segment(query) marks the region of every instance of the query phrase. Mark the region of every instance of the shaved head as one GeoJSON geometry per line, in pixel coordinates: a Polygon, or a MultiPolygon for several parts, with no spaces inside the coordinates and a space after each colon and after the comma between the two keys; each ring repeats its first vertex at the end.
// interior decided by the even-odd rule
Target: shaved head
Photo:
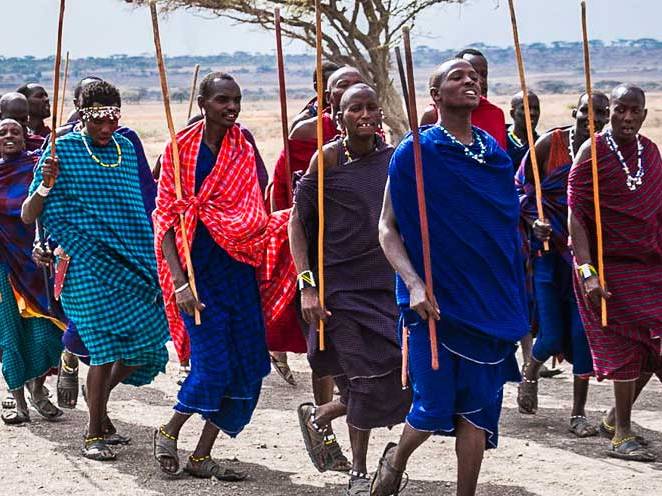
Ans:
{"type": "Polygon", "coordinates": [[[376,92],[370,85],[363,83],[359,83],[352,86],[345,91],[341,99],[340,104],[340,110],[344,111],[351,101],[354,96],[358,94],[369,94],[374,97],[375,100],[379,99],[376,92]]]}
{"type": "Polygon", "coordinates": [[[646,99],[645,92],[639,87],[635,85],[627,84],[621,84],[615,88],[612,92],[611,97],[612,101],[619,100],[632,99],[636,99],[640,103],[642,107],[646,107],[646,99]]]}
{"type": "Polygon", "coordinates": [[[342,79],[349,76],[353,79],[359,79],[365,83],[365,79],[361,73],[357,68],[349,66],[345,66],[335,71],[329,76],[328,81],[327,88],[330,92],[338,83],[342,79]]]}
{"type": "Polygon", "coordinates": [[[0,98],[0,116],[11,118],[17,113],[28,112],[28,100],[23,94],[16,92],[12,92],[6,94],[0,98]]]}
{"type": "Polygon", "coordinates": [[[448,60],[444,62],[434,70],[430,77],[429,81],[429,85],[430,89],[438,89],[443,81],[447,76],[451,69],[461,65],[467,65],[473,67],[467,60],[460,58],[454,58],[448,60]]]}
{"type": "MultiPolygon", "coordinates": [[[[519,107],[517,106],[523,105],[524,98],[523,97],[523,92],[521,91],[513,95],[513,96],[511,100],[511,107],[514,108],[519,107]]],[[[529,90],[527,91],[529,98],[530,103],[532,99],[539,101],[537,94],[532,91],[529,90]]]]}

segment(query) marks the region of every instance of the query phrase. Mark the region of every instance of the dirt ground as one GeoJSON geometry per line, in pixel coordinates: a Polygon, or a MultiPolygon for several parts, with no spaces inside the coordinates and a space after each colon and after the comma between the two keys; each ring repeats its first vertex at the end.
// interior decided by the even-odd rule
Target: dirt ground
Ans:
{"type": "MultiPolygon", "coordinates": [[[[342,495],[347,477],[333,473],[320,474],[312,466],[304,450],[295,412],[297,404],[311,399],[308,365],[304,357],[291,356],[292,366],[299,384],[292,389],[273,372],[265,381],[260,402],[252,422],[236,440],[221,438],[213,452],[214,457],[227,460],[250,473],[250,479],[240,484],[217,483],[185,477],[173,479],[161,474],[151,455],[151,430],[169,417],[177,389],[175,382],[176,364],[171,361],[167,374],[159,376],[151,386],[139,389],[121,385],[111,398],[110,412],[121,432],[134,438],[131,446],[121,448],[117,462],[105,464],[84,460],[79,454],[86,418],[84,404],[66,412],[60,422],[48,423],[32,411],[32,423],[19,427],[0,426],[0,488],[4,494],[41,495],[60,495],[74,491],[80,494],[105,496],[128,495],[303,496],[342,495]]],[[[521,416],[515,405],[516,387],[508,384],[505,396],[499,449],[488,452],[483,465],[478,494],[482,496],[589,496],[634,495],[649,496],[662,494],[662,463],[640,464],[610,459],[604,454],[608,443],[604,438],[574,439],[567,430],[572,385],[569,370],[564,363],[564,375],[541,381],[540,410],[537,416],[521,416]]],[[[409,466],[410,486],[405,494],[450,496],[455,494],[455,460],[452,438],[432,438],[413,457],[409,466]]],[[[655,379],[644,392],[633,415],[637,430],[651,440],[653,450],[662,461],[662,385],[655,379]]],[[[597,422],[611,403],[611,385],[592,381],[588,407],[591,420],[597,422]]],[[[373,433],[368,465],[374,469],[385,443],[398,438],[401,426],[391,431],[381,430],[373,433]]],[[[193,449],[202,424],[196,417],[185,428],[180,439],[180,456],[184,456],[193,449]]],[[[349,446],[345,424],[338,420],[336,430],[346,453],[349,446]]]]}

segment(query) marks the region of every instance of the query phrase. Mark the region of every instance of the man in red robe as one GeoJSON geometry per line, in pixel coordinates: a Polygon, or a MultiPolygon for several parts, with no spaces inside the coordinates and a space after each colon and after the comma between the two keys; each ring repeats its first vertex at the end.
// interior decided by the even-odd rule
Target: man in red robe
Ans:
{"type": "MultiPolygon", "coordinates": [[[[478,74],[481,91],[480,101],[478,107],[473,110],[471,117],[472,121],[472,125],[482,129],[495,138],[504,151],[507,149],[507,144],[505,128],[505,117],[502,110],[487,99],[488,89],[488,63],[486,58],[480,51],[471,48],[467,48],[456,54],[455,58],[467,60],[478,74]]],[[[425,110],[421,119],[421,125],[429,125],[436,124],[438,120],[438,113],[436,108],[432,102],[425,110]]]]}
{"type": "Polygon", "coordinates": [[[608,455],[615,458],[647,462],[655,461],[655,455],[645,448],[645,440],[632,433],[631,413],[634,402],[653,373],[662,374],[662,161],[657,145],[639,133],[647,114],[645,94],[639,87],[621,84],[611,94],[611,129],[597,136],[600,203],[603,237],[605,285],[601,287],[596,268],[596,231],[590,146],[587,142],[581,148],[570,172],[568,182],[568,204],[570,211],[570,233],[577,272],[574,280],[581,317],[586,331],[597,379],[614,381],[615,405],[612,440],[608,455]],[[608,324],[603,326],[601,320],[601,301],[604,297],[606,301],[608,324]]]}

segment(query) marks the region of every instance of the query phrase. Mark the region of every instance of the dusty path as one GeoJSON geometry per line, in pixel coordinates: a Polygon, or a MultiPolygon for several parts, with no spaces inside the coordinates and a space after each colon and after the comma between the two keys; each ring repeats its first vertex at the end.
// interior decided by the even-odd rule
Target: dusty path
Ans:
{"type": "MultiPolygon", "coordinates": [[[[258,495],[262,496],[341,495],[347,479],[338,473],[319,474],[312,467],[303,448],[295,413],[296,406],[310,397],[305,358],[292,359],[292,365],[300,385],[296,389],[289,387],[273,373],[265,382],[261,400],[252,423],[237,440],[221,439],[214,451],[217,458],[242,460],[236,464],[251,473],[250,481],[240,484],[213,483],[189,478],[173,480],[161,475],[151,456],[151,429],[168,417],[176,391],[174,380],[175,363],[170,364],[169,375],[161,375],[151,387],[142,388],[120,387],[111,400],[111,414],[121,432],[132,436],[134,444],[121,450],[118,461],[108,464],[89,462],[79,456],[86,413],[81,405],[57,423],[46,423],[33,411],[31,424],[21,427],[0,426],[0,488],[3,494],[40,495],[62,495],[74,491],[78,494],[107,496],[122,495],[206,496],[258,495]]],[[[570,376],[567,371],[559,378],[541,381],[540,413],[533,417],[521,417],[515,406],[515,386],[507,386],[502,420],[500,448],[490,452],[485,459],[479,496],[566,496],[662,495],[662,463],[645,465],[611,460],[604,455],[606,441],[600,438],[574,440],[567,431],[567,419],[571,396],[570,376]]],[[[415,455],[409,468],[411,483],[407,494],[454,496],[454,463],[453,442],[447,438],[435,438],[415,455]]],[[[633,418],[640,431],[653,441],[653,449],[662,461],[662,386],[655,379],[643,394],[633,418]]],[[[596,421],[611,402],[611,385],[593,383],[590,392],[590,417],[596,421]]],[[[374,434],[369,462],[373,468],[386,442],[397,439],[399,428],[392,432],[382,431],[374,434]]],[[[180,443],[182,455],[193,448],[201,423],[196,418],[184,430],[180,443]]],[[[337,431],[343,447],[349,447],[343,423],[338,422],[337,431]]]]}

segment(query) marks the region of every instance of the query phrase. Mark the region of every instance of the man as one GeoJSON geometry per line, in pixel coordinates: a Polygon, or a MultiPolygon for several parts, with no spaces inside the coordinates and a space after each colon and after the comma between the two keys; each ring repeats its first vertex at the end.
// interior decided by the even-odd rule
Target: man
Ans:
{"type": "Polygon", "coordinates": [[[58,364],[59,354],[62,349],[60,328],[65,326],[48,311],[50,304],[47,300],[42,272],[31,259],[32,244],[35,236],[35,225],[26,226],[20,219],[21,206],[27,195],[38,155],[24,151],[25,146],[22,126],[12,119],[0,120],[0,323],[0,351],[2,355],[2,373],[14,400],[11,408],[3,408],[2,419],[6,424],[18,424],[31,421],[24,390],[28,389],[30,393],[30,403],[45,419],[54,420],[64,413],[51,403],[43,386],[47,373],[58,364]]]}
{"type": "MultiPolygon", "coordinates": [[[[290,126],[290,130],[294,129],[298,123],[316,116],[319,110],[319,105],[317,101],[317,97],[315,96],[308,102],[300,113],[294,117],[290,126]]],[[[333,62],[327,61],[322,63],[323,83],[323,88],[326,89],[328,85],[328,80],[331,75],[341,67],[333,62]]],[[[317,69],[313,73],[313,88],[316,96],[317,95],[317,69]]]]}
{"type": "Polygon", "coordinates": [[[309,456],[318,470],[325,471],[324,448],[325,425],[346,414],[353,456],[348,495],[366,494],[370,486],[366,459],[371,429],[393,426],[402,422],[409,408],[411,397],[401,386],[401,354],[396,335],[397,309],[394,303],[394,275],[379,245],[377,227],[392,148],[377,135],[381,122],[381,112],[375,91],[361,82],[348,89],[341,98],[339,120],[346,137],[334,140],[324,147],[326,217],[324,252],[325,282],[325,307],[321,306],[310,256],[317,242],[317,157],[313,158],[310,168],[298,186],[289,228],[291,250],[297,267],[303,317],[310,326],[308,333],[308,359],[316,377],[333,377],[341,390],[341,398],[321,405],[306,403],[299,406],[299,420],[309,456]],[[326,351],[319,350],[317,329],[320,321],[326,322],[326,351]]]}
{"type": "Polygon", "coordinates": [[[596,242],[590,145],[586,142],[577,154],[568,179],[568,204],[570,211],[570,232],[575,263],[578,268],[575,281],[580,313],[592,354],[595,374],[599,380],[609,379],[614,382],[615,406],[615,424],[608,456],[635,461],[654,462],[655,457],[632,432],[631,411],[636,398],[653,373],[662,373],[662,244],[659,239],[662,232],[662,160],[657,146],[639,133],[647,115],[645,94],[638,86],[620,85],[611,94],[611,128],[597,136],[597,149],[604,257],[605,286],[601,288],[596,271],[596,242]],[[601,322],[601,298],[606,298],[607,324],[604,328],[601,322]]]}
{"type": "Polygon", "coordinates": [[[51,108],[48,94],[42,85],[34,83],[29,83],[20,87],[17,92],[23,94],[28,100],[29,107],[28,128],[32,134],[45,138],[50,134],[51,130],[44,121],[51,116],[51,108]]]}
{"type": "Polygon", "coordinates": [[[27,152],[31,152],[40,149],[44,143],[44,138],[40,136],[31,133],[28,127],[29,117],[29,106],[27,98],[20,93],[14,92],[5,94],[0,99],[0,118],[5,119],[10,119],[14,120],[20,124],[24,131],[24,140],[27,152]]]}
{"type": "MultiPolygon", "coordinates": [[[[466,60],[472,65],[479,77],[480,88],[481,92],[480,102],[478,106],[472,113],[472,125],[482,129],[495,138],[504,151],[507,147],[505,128],[505,117],[502,110],[488,101],[487,97],[488,93],[488,63],[486,58],[479,50],[468,48],[459,52],[455,57],[466,60]]],[[[428,125],[436,123],[438,119],[438,112],[433,102],[426,109],[421,119],[421,125],[428,125]]]]}
{"type": "MultiPolygon", "coordinates": [[[[521,91],[512,96],[511,103],[510,115],[513,121],[512,125],[507,125],[506,129],[507,139],[507,146],[506,150],[513,163],[514,173],[518,170],[521,162],[525,154],[529,151],[529,147],[525,116],[523,95],[521,91]]],[[[534,138],[535,143],[539,137],[536,130],[540,117],[541,111],[540,102],[538,96],[529,90],[529,106],[534,138]]]]}
{"type": "Polygon", "coordinates": [[[231,481],[242,481],[247,474],[222,466],[211,458],[211,450],[221,429],[227,436],[236,437],[250,421],[260,395],[262,380],[269,372],[269,361],[265,338],[265,323],[276,318],[294,297],[296,276],[287,244],[287,223],[289,211],[268,215],[258,183],[253,149],[236,123],[241,109],[241,89],[230,74],[214,72],[203,78],[197,101],[205,119],[177,133],[177,140],[181,162],[182,199],[177,200],[171,144],[164,151],[154,221],[159,276],[171,330],[188,333],[191,347],[191,371],[179,391],[174,413],[167,424],[157,429],[154,435],[154,455],[162,470],[170,475],[181,472],[176,443],[180,430],[193,414],[200,414],[205,421],[197,446],[184,467],[185,471],[197,477],[231,481]],[[197,292],[189,285],[184,257],[180,216],[184,214],[197,292]],[[201,325],[195,325],[195,312],[200,313],[201,325]],[[185,325],[185,331],[176,330],[185,325]]]}
{"type": "Polygon", "coordinates": [[[57,240],[63,252],[60,257],[70,258],[69,269],[62,287],[61,300],[65,314],[75,325],[83,344],[89,353],[90,367],[87,378],[87,401],[89,409],[89,423],[82,452],[86,458],[103,461],[116,459],[104,436],[113,427],[106,411],[110,391],[121,382],[138,386],[150,383],[159,372],[165,371],[168,355],[165,345],[168,335],[153,250],[153,238],[139,187],[137,155],[131,142],[114,131],[119,127],[121,100],[118,89],[106,82],[96,81],[82,90],[80,113],[84,127],[57,140],[57,159],[53,160],[47,148],[38,165],[28,198],[23,206],[22,217],[27,224],[40,217],[46,230],[57,240]]]}
{"type": "MultiPolygon", "coordinates": [[[[520,199],[522,221],[526,227],[529,264],[532,268],[534,295],[538,318],[539,330],[530,360],[524,365],[523,378],[518,391],[518,403],[520,412],[526,414],[536,414],[538,401],[537,395],[539,372],[544,362],[553,356],[561,355],[573,365],[574,384],[573,389],[573,404],[569,428],[574,435],[581,438],[597,435],[597,429],[588,421],[585,410],[590,378],[593,373],[592,360],[585,332],[580,317],[572,282],[573,276],[572,255],[568,246],[567,180],[571,165],[581,145],[589,139],[588,114],[588,96],[584,93],[572,113],[575,123],[572,127],[556,129],[543,136],[536,144],[536,153],[539,162],[544,213],[544,221],[538,218],[530,159],[526,156],[516,176],[520,199]],[[549,242],[549,251],[543,251],[543,242],[549,242]]],[[[594,121],[596,130],[600,132],[609,121],[609,98],[604,94],[596,91],[593,95],[594,121]]]]}
{"type": "Polygon", "coordinates": [[[409,334],[409,359],[413,401],[400,442],[386,447],[369,494],[375,496],[398,494],[409,456],[433,434],[455,436],[458,464],[457,495],[474,496],[485,448],[496,448],[498,440],[498,425],[505,382],[520,380],[515,354],[516,344],[527,331],[526,302],[518,230],[519,210],[509,157],[489,134],[471,125],[471,113],[479,104],[480,86],[478,73],[467,60],[453,59],[441,65],[432,76],[430,94],[440,112],[439,124],[422,129],[420,137],[425,183],[434,294],[428,295],[425,286],[412,140],[410,136],[400,144],[391,161],[380,224],[380,240],[386,256],[398,274],[396,293],[400,311],[400,328],[409,334]],[[437,319],[439,370],[432,370],[428,322],[437,319]]]}
{"type": "MultiPolygon", "coordinates": [[[[308,170],[312,158],[317,149],[317,117],[312,117],[298,123],[291,132],[288,140],[291,177],[287,177],[284,150],[281,154],[275,166],[271,199],[271,206],[273,211],[292,208],[292,199],[288,197],[288,182],[293,183],[295,178],[308,170]]],[[[293,377],[288,365],[285,351],[298,352],[306,352],[306,344],[295,306],[292,305],[273,326],[267,327],[267,340],[273,363],[278,373],[291,383],[293,377]]],[[[334,71],[328,78],[325,95],[325,99],[329,106],[323,113],[323,137],[325,142],[332,140],[339,132],[334,116],[339,110],[341,98],[345,91],[353,85],[365,82],[365,78],[356,68],[345,66],[334,71]]],[[[344,455],[333,433],[332,427],[328,425],[326,452],[329,464],[325,469],[345,472],[350,469],[350,463],[344,455]]],[[[313,390],[317,404],[323,404],[332,400],[334,386],[331,378],[317,378],[313,371],[313,390]]]]}

